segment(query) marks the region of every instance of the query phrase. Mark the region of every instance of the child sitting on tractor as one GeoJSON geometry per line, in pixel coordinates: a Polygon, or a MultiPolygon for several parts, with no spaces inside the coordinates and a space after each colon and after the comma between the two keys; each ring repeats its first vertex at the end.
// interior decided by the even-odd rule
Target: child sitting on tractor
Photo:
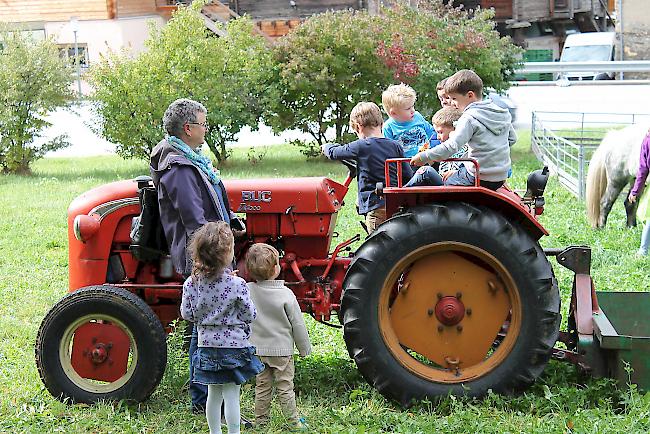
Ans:
{"type": "Polygon", "coordinates": [[[383,127],[383,133],[385,137],[399,142],[403,149],[405,158],[412,158],[418,151],[422,147],[427,148],[437,146],[440,142],[433,127],[425,119],[421,114],[414,109],[414,105],[416,100],[416,93],[414,89],[407,85],[403,84],[389,86],[382,94],[382,104],[389,117],[383,127]]]}
{"type": "MultiPolygon", "coordinates": [[[[516,141],[516,134],[511,123],[511,116],[507,109],[500,108],[491,101],[482,99],[483,85],[481,78],[472,70],[461,70],[448,78],[445,84],[445,91],[451,99],[453,106],[464,111],[456,124],[455,135],[437,146],[419,153],[412,157],[411,164],[417,166],[451,157],[455,153],[466,143],[468,147],[468,157],[476,160],[480,167],[480,185],[489,189],[496,190],[503,185],[511,168],[510,148],[516,141]]],[[[444,181],[444,185],[471,186],[475,184],[476,170],[472,162],[465,162],[458,171],[444,181]]],[[[436,171],[432,168],[425,168],[427,172],[436,171]]],[[[413,183],[410,185],[431,185],[413,183]]],[[[428,175],[427,179],[436,178],[428,175]]]]}
{"type": "Polygon", "coordinates": [[[301,358],[311,353],[311,345],[301,310],[294,293],[284,285],[284,280],[275,280],[280,273],[279,254],[274,247],[259,242],[251,246],[247,253],[246,265],[249,276],[256,281],[247,284],[253,301],[257,309],[257,316],[252,326],[251,341],[256,348],[256,354],[264,364],[265,370],[256,376],[255,399],[255,413],[256,425],[264,427],[270,420],[270,409],[274,381],[282,410],[286,418],[297,428],[305,428],[304,420],[298,417],[294,389],[294,345],[298,348],[301,358]]]}
{"type": "MultiPolygon", "coordinates": [[[[405,187],[424,185],[442,185],[444,181],[457,172],[463,164],[457,161],[444,161],[440,163],[438,171],[433,170],[431,167],[427,166],[420,167],[405,187]]],[[[455,133],[455,129],[454,125],[462,115],[462,111],[450,106],[443,106],[443,108],[436,112],[432,118],[432,123],[440,140],[445,141],[449,139],[451,135],[455,133]]],[[[465,158],[467,155],[467,145],[464,146],[450,157],[454,158],[465,158]]]]}
{"type": "MultiPolygon", "coordinates": [[[[405,158],[402,146],[396,141],[384,137],[382,132],[383,118],[379,107],[371,102],[361,102],[354,107],[350,115],[350,126],[360,139],[345,145],[335,144],[324,144],[322,150],[327,158],[335,160],[353,159],[357,162],[358,198],[359,215],[365,215],[367,230],[372,233],[386,218],[385,201],[376,191],[376,184],[384,181],[385,174],[384,170],[385,160],[392,158],[405,158]]],[[[402,178],[405,183],[414,175],[411,168],[406,161],[403,165],[402,178]]],[[[396,169],[394,166],[391,170],[391,183],[396,182],[396,169]]]]}

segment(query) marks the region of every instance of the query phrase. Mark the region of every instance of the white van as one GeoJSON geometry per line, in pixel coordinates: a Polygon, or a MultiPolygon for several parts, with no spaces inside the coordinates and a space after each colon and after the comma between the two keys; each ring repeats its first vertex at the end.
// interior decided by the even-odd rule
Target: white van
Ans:
{"type": "MultiPolygon", "coordinates": [[[[616,32],[590,32],[567,35],[560,58],[560,62],[584,62],[611,61],[615,59],[616,32]]],[[[616,73],[612,72],[568,72],[563,75],[567,80],[599,80],[614,79],[616,73]]]]}

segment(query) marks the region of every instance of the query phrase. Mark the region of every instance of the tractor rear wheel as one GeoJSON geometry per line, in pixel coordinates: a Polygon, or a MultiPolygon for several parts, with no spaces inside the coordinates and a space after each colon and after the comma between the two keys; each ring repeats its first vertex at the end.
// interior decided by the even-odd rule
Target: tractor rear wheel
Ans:
{"type": "Polygon", "coordinates": [[[45,317],[38,332],[36,346],[36,363],[41,378],[49,392],[58,399],[82,403],[93,403],[99,400],[126,400],[142,401],[149,397],[161,380],[166,366],[167,352],[164,328],[159,319],[144,301],[130,292],[120,288],[109,286],[90,286],[68,294],[53,307],[45,317]]]}
{"type": "Polygon", "coordinates": [[[542,373],[558,336],[560,300],[556,281],[551,267],[541,247],[521,226],[487,207],[455,202],[415,207],[387,221],[376,230],[357,251],[345,277],[342,305],[344,336],[348,350],[365,379],[385,396],[407,406],[415,400],[451,394],[481,396],[489,390],[508,394],[527,387],[542,373]]]}

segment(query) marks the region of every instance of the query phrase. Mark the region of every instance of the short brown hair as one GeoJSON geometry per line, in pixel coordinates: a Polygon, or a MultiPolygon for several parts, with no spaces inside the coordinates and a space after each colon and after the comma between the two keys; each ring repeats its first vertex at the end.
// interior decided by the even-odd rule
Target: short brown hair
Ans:
{"type": "Polygon", "coordinates": [[[275,266],[279,261],[279,252],[274,247],[264,243],[255,243],[248,250],[246,258],[246,266],[249,276],[257,281],[270,279],[273,275],[275,266]]]}
{"type": "Polygon", "coordinates": [[[382,104],[386,112],[389,113],[391,109],[403,104],[408,101],[412,101],[415,102],[417,95],[414,89],[407,84],[401,83],[402,84],[389,86],[382,94],[382,104]]]}
{"type": "Polygon", "coordinates": [[[373,102],[360,102],[351,111],[349,124],[353,130],[355,124],[363,128],[368,127],[381,127],[383,123],[383,119],[380,108],[373,102]]]}
{"type": "Polygon", "coordinates": [[[446,93],[462,94],[463,95],[467,94],[469,91],[473,91],[478,97],[482,97],[483,88],[483,84],[482,80],[474,71],[465,69],[457,72],[447,79],[444,88],[446,93]]]}
{"type": "Polygon", "coordinates": [[[437,83],[436,88],[437,91],[444,90],[445,86],[446,81],[447,83],[448,77],[441,80],[437,83]]]}
{"type": "Polygon", "coordinates": [[[196,276],[201,275],[210,278],[217,276],[229,265],[232,260],[234,245],[234,237],[231,229],[229,225],[221,220],[216,222],[208,222],[193,233],[188,248],[189,255],[193,262],[192,274],[196,276]]]}
{"type": "Polygon", "coordinates": [[[451,107],[443,107],[434,114],[432,118],[432,124],[435,125],[454,127],[454,123],[461,117],[462,111],[458,109],[451,107]]]}

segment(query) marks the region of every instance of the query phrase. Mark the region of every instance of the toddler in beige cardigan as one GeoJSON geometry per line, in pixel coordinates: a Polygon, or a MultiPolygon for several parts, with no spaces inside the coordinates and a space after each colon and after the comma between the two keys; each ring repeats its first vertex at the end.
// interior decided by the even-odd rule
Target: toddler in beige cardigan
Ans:
{"type": "Polygon", "coordinates": [[[280,272],[278,251],[270,245],[258,243],[250,247],[246,260],[246,265],[249,276],[257,282],[247,283],[254,304],[257,310],[257,316],[252,325],[250,341],[256,348],[256,354],[265,366],[265,370],[256,376],[255,409],[256,424],[265,426],[270,420],[270,408],[272,397],[272,387],[274,382],[283,413],[296,428],[305,428],[304,420],[298,416],[295,399],[294,386],[294,343],[301,357],[307,356],[311,351],[311,345],[301,310],[293,292],[285,286],[283,280],[275,280],[280,272]]]}

